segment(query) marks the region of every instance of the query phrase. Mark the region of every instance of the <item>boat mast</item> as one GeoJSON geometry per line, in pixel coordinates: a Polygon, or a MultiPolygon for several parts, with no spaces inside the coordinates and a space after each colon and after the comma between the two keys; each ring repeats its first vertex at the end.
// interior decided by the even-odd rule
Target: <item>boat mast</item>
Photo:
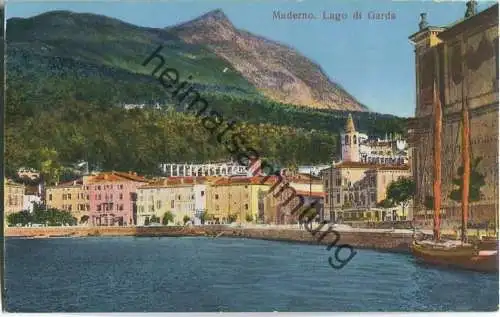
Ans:
{"type": "Polygon", "coordinates": [[[461,241],[466,244],[467,240],[467,226],[468,220],[469,198],[470,170],[470,131],[469,120],[468,103],[467,98],[465,95],[465,86],[464,84],[466,75],[462,80],[462,163],[463,167],[462,188],[462,230],[461,241]]]}
{"type": "Polygon", "coordinates": [[[433,94],[434,114],[434,181],[433,186],[434,202],[434,228],[433,232],[435,241],[440,241],[440,220],[441,198],[441,144],[442,122],[442,110],[440,101],[439,97],[437,93],[437,89],[436,80],[434,80],[433,94]]]}

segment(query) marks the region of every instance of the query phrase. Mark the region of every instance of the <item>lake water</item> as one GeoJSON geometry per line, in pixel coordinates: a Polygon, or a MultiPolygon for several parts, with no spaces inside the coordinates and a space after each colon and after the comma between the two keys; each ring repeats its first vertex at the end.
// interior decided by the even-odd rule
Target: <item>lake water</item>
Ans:
{"type": "Polygon", "coordinates": [[[357,250],[357,255],[342,269],[336,270],[329,266],[327,258],[335,252],[326,250],[324,246],[317,246],[245,239],[188,237],[178,238],[137,238],[131,237],[97,238],[26,239],[6,238],[5,294],[7,311],[14,312],[113,312],[118,312],[263,311],[466,311],[474,310],[489,311],[498,309],[498,275],[463,271],[440,269],[415,264],[411,255],[384,253],[367,250],[357,250]]]}

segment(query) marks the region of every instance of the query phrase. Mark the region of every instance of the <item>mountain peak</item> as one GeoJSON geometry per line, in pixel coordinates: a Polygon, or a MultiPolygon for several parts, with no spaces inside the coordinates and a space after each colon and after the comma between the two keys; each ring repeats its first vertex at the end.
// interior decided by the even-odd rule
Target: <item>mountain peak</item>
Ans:
{"type": "Polygon", "coordinates": [[[228,17],[225,14],[222,9],[216,9],[211,11],[210,11],[201,16],[200,15],[200,19],[212,19],[220,21],[229,21],[228,17]]]}
{"type": "Polygon", "coordinates": [[[203,28],[217,28],[217,29],[222,27],[224,29],[228,28],[230,29],[234,28],[230,20],[221,9],[215,9],[204,14],[198,17],[193,20],[179,24],[171,28],[179,28],[196,28],[194,29],[203,28]]]}

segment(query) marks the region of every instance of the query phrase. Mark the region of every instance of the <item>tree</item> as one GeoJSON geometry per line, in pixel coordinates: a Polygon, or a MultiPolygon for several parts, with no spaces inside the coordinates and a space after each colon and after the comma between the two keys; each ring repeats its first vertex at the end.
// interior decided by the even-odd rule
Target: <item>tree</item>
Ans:
{"type": "Polygon", "coordinates": [[[24,210],[19,212],[18,212],[7,215],[7,220],[8,224],[12,225],[16,225],[20,224],[24,226],[28,225],[28,223],[32,222],[32,218],[28,210],[24,210]]]}
{"type": "Polygon", "coordinates": [[[207,221],[213,220],[214,218],[214,216],[205,212],[205,213],[202,214],[201,219],[204,224],[207,221]]]}
{"type": "Polygon", "coordinates": [[[88,222],[89,218],[89,216],[87,215],[85,215],[80,218],[80,223],[82,224],[88,222]]]}
{"type": "Polygon", "coordinates": [[[248,222],[252,222],[253,220],[253,215],[251,214],[246,214],[245,220],[248,222]]]}
{"type": "Polygon", "coordinates": [[[396,204],[399,204],[402,208],[403,215],[404,217],[404,212],[409,203],[414,196],[416,188],[415,183],[411,178],[402,177],[397,180],[390,183],[387,189],[387,199],[389,199],[396,204]]]}
{"type": "Polygon", "coordinates": [[[162,223],[164,225],[168,225],[169,222],[173,222],[174,221],[174,217],[172,213],[170,211],[166,211],[163,216],[162,223]]]}
{"type": "Polygon", "coordinates": [[[183,218],[184,225],[192,219],[188,216],[186,214],[183,218]]]}
{"type": "MultiPolygon", "coordinates": [[[[482,198],[481,187],[485,185],[485,175],[480,173],[478,170],[478,166],[482,159],[482,157],[478,157],[471,161],[470,175],[469,190],[469,202],[473,202],[478,201],[482,198]]],[[[452,180],[453,184],[455,185],[455,189],[452,190],[449,196],[451,199],[457,202],[461,202],[462,198],[462,183],[463,181],[462,176],[464,172],[463,166],[460,166],[457,170],[457,177],[452,180]]]]}
{"type": "Polygon", "coordinates": [[[228,221],[229,223],[233,223],[236,222],[237,218],[237,215],[235,214],[230,214],[228,217],[228,221]]]}

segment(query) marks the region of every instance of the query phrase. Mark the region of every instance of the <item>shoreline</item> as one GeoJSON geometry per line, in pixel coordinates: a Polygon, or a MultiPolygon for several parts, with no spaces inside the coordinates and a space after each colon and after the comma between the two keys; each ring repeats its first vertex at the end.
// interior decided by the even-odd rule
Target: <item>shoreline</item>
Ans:
{"type": "MultiPolygon", "coordinates": [[[[40,239],[82,237],[115,237],[124,236],[147,237],[182,237],[186,236],[243,238],[315,245],[328,245],[335,241],[336,235],[331,233],[318,243],[317,238],[323,231],[319,232],[315,237],[309,232],[304,229],[280,228],[244,228],[221,225],[214,225],[210,226],[197,226],[189,227],[173,226],[151,227],[34,227],[4,227],[4,237],[16,237],[26,239],[40,239]]],[[[335,229],[339,235],[338,245],[346,244],[358,249],[369,249],[399,253],[409,253],[413,234],[409,231],[397,230],[393,231],[384,229],[379,230],[369,229],[355,229],[349,230],[335,229]]]]}
{"type": "MultiPolygon", "coordinates": [[[[15,237],[23,239],[37,239],[91,237],[119,237],[123,236],[142,237],[186,237],[193,236],[218,238],[216,237],[242,238],[314,245],[328,245],[335,241],[336,235],[332,233],[328,235],[318,243],[317,239],[325,230],[318,231],[315,238],[309,231],[304,229],[285,227],[237,227],[225,225],[209,225],[188,227],[180,226],[140,227],[131,226],[127,227],[4,227],[4,237],[15,237]]],[[[356,249],[367,249],[395,253],[410,253],[410,247],[413,240],[413,234],[412,230],[400,229],[391,230],[385,229],[333,228],[338,234],[339,239],[336,244],[338,246],[343,244],[351,246],[356,249]]]]}

